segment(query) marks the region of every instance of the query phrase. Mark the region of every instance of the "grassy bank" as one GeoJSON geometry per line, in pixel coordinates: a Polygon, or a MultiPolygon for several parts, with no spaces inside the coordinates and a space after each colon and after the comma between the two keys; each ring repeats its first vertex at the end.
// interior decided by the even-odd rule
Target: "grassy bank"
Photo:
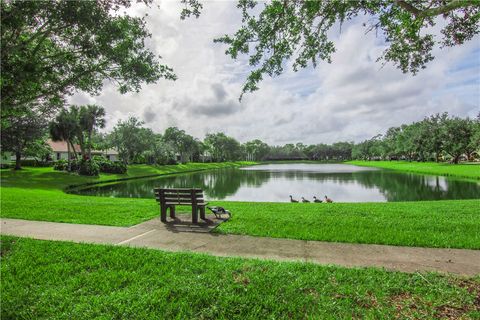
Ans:
{"type": "Polygon", "coordinates": [[[311,204],[224,202],[219,204],[224,206],[233,212],[233,217],[227,222],[222,224],[217,228],[216,232],[268,237],[355,243],[370,243],[409,246],[432,247],[480,249],[480,215],[478,209],[480,205],[480,200],[456,200],[448,201],[393,202],[389,203],[355,203],[311,204]]]}
{"type": "Polygon", "coordinates": [[[20,171],[6,170],[1,170],[1,208],[0,217],[46,221],[123,226],[130,226],[152,218],[159,214],[159,208],[155,201],[138,199],[121,199],[81,196],[66,194],[62,191],[69,186],[148,176],[215,169],[229,167],[236,167],[253,164],[253,162],[228,162],[224,163],[191,163],[183,165],[152,166],[142,165],[129,166],[128,174],[102,174],[97,177],[88,177],[56,171],[51,168],[26,168],[20,171]]]}
{"type": "Polygon", "coordinates": [[[1,272],[2,302],[1,319],[48,319],[89,319],[96,318],[141,319],[173,318],[190,319],[222,319],[377,318],[474,318],[479,316],[477,297],[480,293],[480,278],[469,279],[431,274],[407,274],[376,269],[353,269],[320,266],[307,263],[284,263],[232,258],[220,258],[196,254],[172,253],[150,250],[2,237],[1,272]]]}
{"type": "Polygon", "coordinates": [[[346,162],[352,164],[362,166],[375,167],[394,170],[398,170],[406,172],[435,175],[447,176],[471,179],[480,179],[480,164],[454,164],[446,163],[424,162],[393,161],[356,161],[358,160],[346,162]]]}
{"type": "Polygon", "coordinates": [[[129,165],[127,174],[107,174],[103,173],[96,177],[81,176],[60,171],[56,171],[51,167],[38,168],[28,167],[18,171],[6,169],[0,171],[1,177],[2,187],[12,187],[34,189],[51,189],[55,190],[64,189],[73,185],[77,185],[106,182],[159,175],[217,169],[231,167],[237,167],[255,164],[255,162],[240,161],[236,162],[212,163],[191,163],[175,165],[154,166],[152,165],[129,165]]]}

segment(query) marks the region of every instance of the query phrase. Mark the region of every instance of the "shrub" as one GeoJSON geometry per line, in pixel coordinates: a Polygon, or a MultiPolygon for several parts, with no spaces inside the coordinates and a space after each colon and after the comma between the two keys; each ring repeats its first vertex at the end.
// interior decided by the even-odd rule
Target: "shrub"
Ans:
{"type": "Polygon", "coordinates": [[[15,167],[11,164],[5,163],[0,163],[0,169],[9,169],[15,167]]]}
{"type": "Polygon", "coordinates": [[[113,162],[101,156],[95,156],[91,159],[94,160],[99,166],[99,168],[100,172],[107,173],[123,174],[127,172],[127,167],[124,163],[120,162],[113,162]]]}
{"type": "Polygon", "coordinates": [[[83,160],[83,159],[79,161],[78,166],[78,173],[81,175],[92,176],[96,176],[99,174],[100,170],[99,165],[93,160],[83,160]]]}
{"type": "Polygon", "coordinates": [[[39,160],[31,159],[20,160],[21,166],[40,167],[47,167],[52,165],[52,163],[39,160]]]}
{"type": "Polygon", "coordinates": [[[127,167],[124,163],[120,162],[113,162],[109,161],[105,163],[103,163],[103,167],[101,168],[101,172],[108,173],[110,173],[123,174],[127,172],[127,167]]]}
{"type": "Polygon", "coordinates": [[[64,159],[62,159],[55,162],[53,168],[54,170],[63,171],[67,171],[68,169],[68,161],[64,159]]]}

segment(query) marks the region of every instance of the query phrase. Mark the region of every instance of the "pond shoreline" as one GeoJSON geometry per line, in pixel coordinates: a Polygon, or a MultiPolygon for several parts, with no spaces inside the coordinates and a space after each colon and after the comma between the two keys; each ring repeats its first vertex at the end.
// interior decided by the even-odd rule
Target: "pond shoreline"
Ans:
{"type": "Polygon", "coordinates": [[[436,200],[478,199],[480,194],[480,184],[474,181],[449,177],[436,176],[372,167],[359,166],[352,163],[297,162],[281,163],[268,162],[250,166],[238,166],[177,172],[125,180],[107,181],[68,189],[67,192],[72,194],[122,198],[150,198],[154,187],[173,188],[201,188],[210,201],[243,201],[273,203],[281,203],[290,202],[289,195],[300,202],[304,197],[312,203],[315,195],[321,201],[326,194],[336,202],[349,203],[417,201],[436,200]]]}

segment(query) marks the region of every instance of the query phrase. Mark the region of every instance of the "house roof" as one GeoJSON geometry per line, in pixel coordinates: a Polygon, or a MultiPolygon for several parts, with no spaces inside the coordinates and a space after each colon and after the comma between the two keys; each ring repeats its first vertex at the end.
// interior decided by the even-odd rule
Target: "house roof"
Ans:
{"type": "Polygon", "coordinates": [[[102,150],[92,150],[92,154],[96,154],[113,155],[118,155],[118,151],[116,149],[110,148],[112,149],[102,150]]]}
{"type": "MultiPolygon", "coordinates": [[[[67,143],[66,141],[53,141],[49,139],[48,141],[47,139],[47,144],[52,148],[53,152],[68,152],[68,148],[67,143]]],[[[80,151],[80,147],[78,144],[74,144],[75,151],[78,152],[80,151]]],[[[72,151],[73,153],[73,150],[69,150],[72,151]]]]}
{"type": "MultiPolygon", "coordinates": [[[[52,141],[50,138],[48,141],[47,139],[47,144],[52,148],[53,152],[68,152],[67,142],[65,141],[52,141]]],[[[113,155],[118,155],[118,151],[112,148],[113,149],[101,150],[92,150],[92,153],[96,154],[113,155]]],[[[75,151],[80,154],[80,147],[78,144],[74,144],[75,151]]],[[[72,151],[73,153],[73,150],[69,150],[72,151]]]]}

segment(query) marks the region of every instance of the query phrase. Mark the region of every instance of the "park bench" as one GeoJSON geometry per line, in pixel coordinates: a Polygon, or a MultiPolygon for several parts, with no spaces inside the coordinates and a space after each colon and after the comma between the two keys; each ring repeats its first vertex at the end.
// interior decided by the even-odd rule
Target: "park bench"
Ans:
{"type": "Polygon", "coordinates": [[[187,205],[192,207],[192,223],[198,223],[198,212],[200,212],[200,218],[205,220],[205,207],[208,203],[204,201],[203,191],[201,189],[191,188],[155,188],[154,190],[156,199],[160,206],[161,222],[167,222],[167,209],[170,209],[170,217],[174,219],[175,217],[175,205],[187,205]]]}

